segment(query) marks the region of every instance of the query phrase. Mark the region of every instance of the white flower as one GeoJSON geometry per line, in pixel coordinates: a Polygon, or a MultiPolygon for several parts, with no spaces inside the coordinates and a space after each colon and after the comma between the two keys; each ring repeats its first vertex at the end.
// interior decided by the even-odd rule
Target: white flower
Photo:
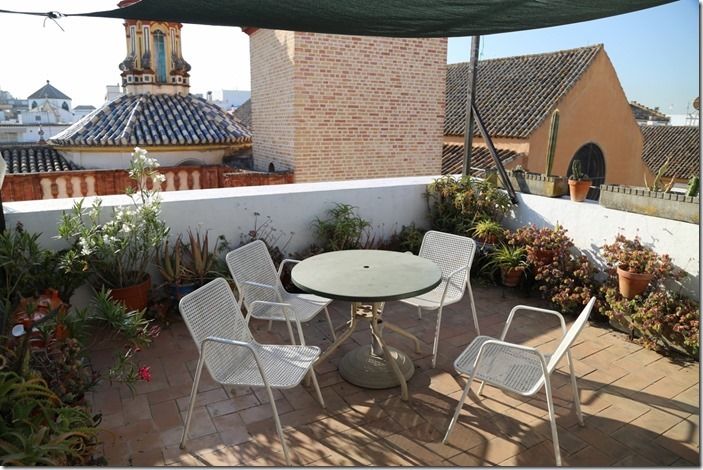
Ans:
{"type": "Polygon", "coordinates": [[[160,173],[157,173],[157,174],[153,176],[152,181],[156,184],[160,184],[166,181],[166,176],[160,173]]]}
{"type": "Polygon", "coordinates": [[[122,231],[126,233],[129,233],[131,231],[131,227],[127,224],[126,223],[122,225],[122,231]]]}

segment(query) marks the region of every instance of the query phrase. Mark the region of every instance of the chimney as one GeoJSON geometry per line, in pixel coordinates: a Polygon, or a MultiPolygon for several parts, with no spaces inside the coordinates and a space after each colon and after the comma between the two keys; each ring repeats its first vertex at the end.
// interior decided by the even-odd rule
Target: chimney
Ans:
{"type": "Polygon", "coordinates": [[[207,91],[207,102],[212,103],[212,91],[207,91]]]}

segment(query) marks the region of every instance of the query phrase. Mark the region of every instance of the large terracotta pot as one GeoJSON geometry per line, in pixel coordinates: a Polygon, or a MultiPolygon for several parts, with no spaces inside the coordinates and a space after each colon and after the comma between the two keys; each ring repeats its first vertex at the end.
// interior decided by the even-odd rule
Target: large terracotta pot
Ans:
{"type": "Polygon", "coordinates": [[[501,280],[504,286],[509,287],[514,287],[518,286],[523,275],[524,271],[523,266],[518,268],[501,268],[501,280]]]}
{"type": "Polygon", "coordinates": [[[570,197],[572,201],[577,202],[581,202],[585,200],[591,185],[591,180],[583,180],[579,181],[570,179],[568,182],[570,193],[570,197]]]}
{"type": "Polygon", "coordinates": [[[151,277],[147,274],[146,279],[141,283],[121,288],[117,288],[111,289],[111,298],[116,301],[122,302],[128,310],[141,310],[146,308],[148,304],[148,297],[151,286],[151,277]]]}
{"type": "Polygon", "coordinates": [[[624,298],[630,299],[644,292],[648,286],[651,279],[652,275],[648,273],[634,273],[626,270],[618,266],[617,271],[619,283],[619,289],[624,298]]]}

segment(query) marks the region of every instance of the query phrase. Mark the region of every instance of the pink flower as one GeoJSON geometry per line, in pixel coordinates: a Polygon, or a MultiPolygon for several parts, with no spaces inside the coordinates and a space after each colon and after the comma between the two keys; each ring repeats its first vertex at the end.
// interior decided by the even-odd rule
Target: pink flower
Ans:
{"type": "Polygon", "coordinates": [[[151,375],[150,368],[149,366],[143,366],[139,368],[138,373],[139,379],[148,382],[150,382],[152,377],[151,375]]]}

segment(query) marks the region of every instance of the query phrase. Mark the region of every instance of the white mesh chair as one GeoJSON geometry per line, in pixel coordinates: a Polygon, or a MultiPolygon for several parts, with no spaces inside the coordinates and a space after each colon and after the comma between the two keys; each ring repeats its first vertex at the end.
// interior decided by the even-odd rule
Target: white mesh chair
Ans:
{"type": "Polygon", "coordinates": [[[458,418],[474,378],[483,382],[479,389],[479,396],[485,383],[490,385],[525,396],[535,395],[544,385],[545,389],[555,455],[557,465],[561,466],[561,459],[550,380],[550,376],[565,354],[569,365],[574,402],[579,424],[583,427],[583,418],[580,406],[579,396],[570,348],[575,339],[584,327],[595,302],[595,297],[592,297],[567,333],[563,316],[556,311],[521,305],[512,308],[499,340],[485,335],[476,337],[455,361],[454,366],[457,372],[467,374],[469,378],[443,440],[445,444],[458,418]],[[544,355],[535,348],[511,343],[504,341],[506,335],[516,312],[525,310],[539,312],[558,316],[564,336],[552,355],[544,355]]]}
{"type": "Polygon", "coordinates": [[[215,381],[222,384],[247,387],[265,387],[272,409],[277,431],[281,440],[286,462],[290,465],[289,451],[283,436],[272,389],[284,389],[298,386],[306,374],[310,374],[318,398],[323,408],[325,406],[312,365],[320,355],[320,349],[315,346],[293,345],[267,345],[257,343],[252,336],[247,323],[227,282],[220,277],[182,298],[179,304],[179,309],[200,352],[180,447],[185,447],[202,370],[204,363],[215,381]]]}
{"type": "Polygon", "coordinates": [[[476,248],[476,244],[471,238],[435,231],[429,231],[425,233],[418,256],[433,260],[442,270],[442,281],[434,290],[416,297],[400,300],[405,303],[416,307],[418,312],[418,318],[422,318],[422,310],[437,310],[437,317],[433,348],[432,366],[435,367],[437,355],[442,313],[444,306],[460,302],[467,286],[468,290],[472,316],[476,333],[480,334],[474,299],[470,282],[470,271],[476,248]]]}
{"type": "Polygon", "coordinates": [[[279,279],[285,264],[300,262],[296,260],[286,259],[282,261],[277,273],[267,248],[263,241],[257,240],[232,251],[226,255],[226,261],[240,295],[239,302],[240,307],[244,305],[251,316],[258,319],[269,320],[269,330],[273,321],[286,321],[292,344],[296,344],[290,322],[291,318],[295,322],[301,344],[305,344],[301,324],[313,319],[323,309],[330,328],[333,340],[336,340],[335,331],[331,321],[327,307],[332,300],[309,294],[288,293],[279,279]]]}

